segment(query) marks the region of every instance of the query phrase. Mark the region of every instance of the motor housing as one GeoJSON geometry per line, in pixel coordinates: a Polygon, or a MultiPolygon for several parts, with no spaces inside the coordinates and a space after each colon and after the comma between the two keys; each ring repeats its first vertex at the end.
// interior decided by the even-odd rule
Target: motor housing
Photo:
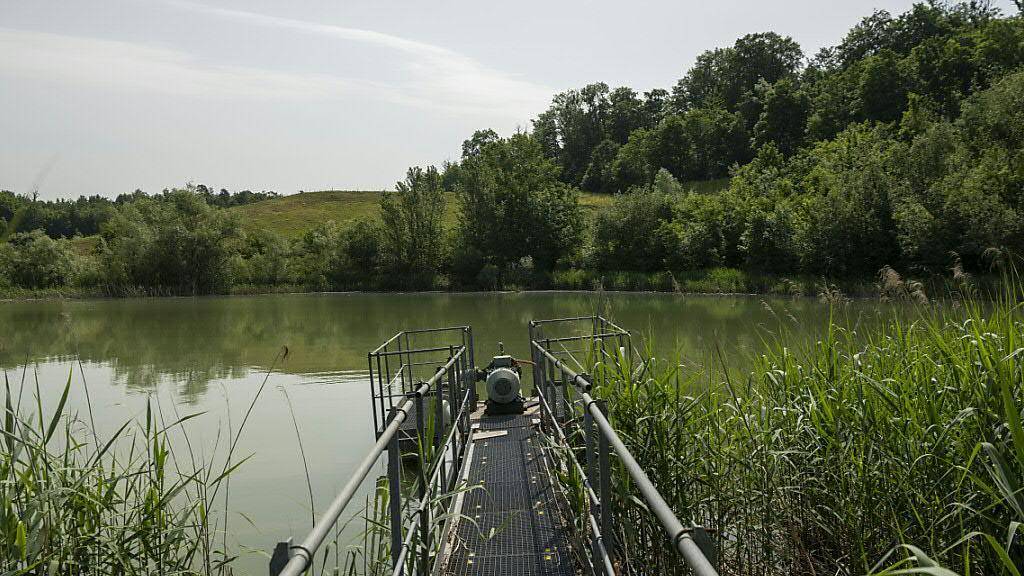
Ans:
{"type": "Polygon", "coordinates": [[[522,413],[524,400],[521,394],[521,372],[518,364],[513,357],[506,355],[500,355],[494,357],[484,372],[487,390],[486,414],[507,414],[522,413]]]}
{"type": "Polygon", "coordinates": [[[502,367],[496,368],[489,372],[486,379],[488,395],[488,399],[492,400],[499,403],[508,403],[514,401],[520,392],[520,379],[519,374],[511,368],[502,367]]]}

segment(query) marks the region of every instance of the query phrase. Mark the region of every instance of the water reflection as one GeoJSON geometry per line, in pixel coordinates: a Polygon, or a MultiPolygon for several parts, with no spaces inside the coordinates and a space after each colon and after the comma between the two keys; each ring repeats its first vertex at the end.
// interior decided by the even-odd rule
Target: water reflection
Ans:
{"type": "Polygon", "coordinates": [[[290,353],[279,369],[294,374],[325,374],[364,369],[366,352],[389,335],[402,328],[443,325],[472,324],[477,334],[477,349],[488,353],[502,340],[513,353],[526,354],[526,324],[530,319],[599,312],[614,317],[623,326],[653,337],[659,349],[700,358],[714,341],[740,355],[759,346],[763,331],[772,331],[788,321],[800,331],[818,330],[826,318],[827,308],[814,300],[764,300],[754,297],[689,297],[661,294],[532,293],[528,294],[391,294],[279,295],[249,297],[19,302],[0,303],[0,325],[4,326],[0,350],[0,366],[8,368],[34,361],[73,358],[110,365],[119,384],[144,391],[172,382],[184,399],[204,395],[211,380],[246,378],[252,369],[265,370],[285,345],[290,353]]]}

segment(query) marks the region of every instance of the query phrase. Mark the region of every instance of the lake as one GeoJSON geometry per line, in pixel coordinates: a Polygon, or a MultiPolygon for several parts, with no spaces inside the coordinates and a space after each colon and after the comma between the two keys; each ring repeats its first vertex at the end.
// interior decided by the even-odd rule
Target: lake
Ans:
{"type": "MultiPolygon", "coordinates": [[[[366,353],[400,329],[469,324],[474,327],[477,364],[485,364],[501,341],[510,354],[528,359],[527,322],[534,319],[602,313],[637,335],[650,339],[657,355],[674,357],[689,369],[698,369],[714,347],[722,350],[726,364],[742,370],[761,347],[764,336],[783,328],[808,342],[826,325],[830,308],[816,300],[736,296],[689,296],[671,294],[539,292],[535,293],[421,294],[319,294],[150,299],[0,302],[0,365],[14,388],[39,386],[44,405],[53,409],[70,372],[74,385],[69,402],[84,420],[86,384],[99,432],[113,433],[126,419],[144,417],[147,398],[171,421],[178,415],[204,412],[187,425],[196,452],[211,460],[219,433],[221,446],[229,425],[234,431],[264,379],[269,383],[254,408],[239,445],[239,453],[253,455],[233,477],[230,489],[230,534],[238,545],[269,551],[275,541],[291,535],[300,539],[310,527],[309,496],[288,403],[296,416],[311,475],[316,508],[325,507],[371,444],[373,434],[366,371],[366,353]],[[289,354],[269,371],[286,346],[289,354]]],[[[855,319],[877,316],[878,303],[862,301],[844,306],[844,314],[855,319]]],[[[245,553],[237,566],[247,572],[265,575],[266,558],[245,553]]]]}

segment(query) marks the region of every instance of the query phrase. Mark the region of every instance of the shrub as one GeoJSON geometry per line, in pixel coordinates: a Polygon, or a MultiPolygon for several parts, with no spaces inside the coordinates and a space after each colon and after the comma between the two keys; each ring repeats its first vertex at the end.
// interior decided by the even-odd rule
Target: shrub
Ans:
{"type": "Polygon", "coordinates": [[[41,289],[67,286],[72,283],[78,270],[78,260],[67,240],[54,240],[40,230],[27,233],[14,234],[6,243],[0,244],[0,285],[5,284],[30,289],[41,289]]]}

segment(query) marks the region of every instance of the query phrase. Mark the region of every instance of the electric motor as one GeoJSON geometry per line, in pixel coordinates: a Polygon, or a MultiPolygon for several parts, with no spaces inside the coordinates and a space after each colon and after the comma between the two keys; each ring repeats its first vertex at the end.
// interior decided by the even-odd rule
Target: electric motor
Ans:
{"type": "Polygon", "coordinates": [[[506,404],[515,401],[520,396],[520,378],[518,373],[510,367],[498,367],[489,372],[486,379],[488,399],[495,403],[506,404]]]}

